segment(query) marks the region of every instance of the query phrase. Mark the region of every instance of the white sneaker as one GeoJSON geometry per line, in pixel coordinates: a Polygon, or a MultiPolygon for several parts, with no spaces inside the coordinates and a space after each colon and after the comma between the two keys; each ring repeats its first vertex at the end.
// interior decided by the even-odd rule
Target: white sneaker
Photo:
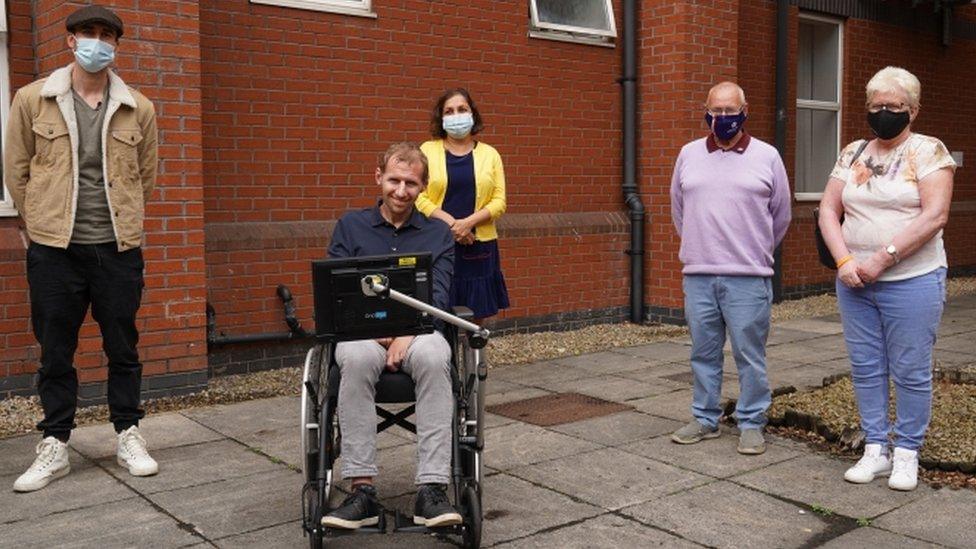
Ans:
{"type": "Polygon", "coordinates": [[[117,462],[122,467],[127,469],[134,476],[150,476],[159,472],[158,464],[148,453],[146,443],[139,431],[137,426],[132,426],[118,434],[117,462]]]}
{"type": "Polygon", "coordinates": [[[41,489],[57,478],[61,478],[70,472],[70,466],[68,457],[67,444],[54,437],[50,436],[43,439],[36,447],[37,456],[35,460],[25,473],[18,477],[13,486],[15,492],[29,492],[41,489]]]}
{"type": "Polygon", "coordinates": [[[882,454],[882,445],[878,444],[867,444],[862,457],[857,463],[846,471],[844,475],[844,479],[849,482],[861,484],[868,483],[875,479],[878,476],[888,476],[892,470],[892,460],[887,456],[882,454]]]}
{"type": "Polygon", "coordinates": [[[894,451],[892,471],[888,484],[889,488],[902,491],[910,491],[915,489],[917,485],[918,463],[918,452],[910,450],[896,447],[894,451]]]}

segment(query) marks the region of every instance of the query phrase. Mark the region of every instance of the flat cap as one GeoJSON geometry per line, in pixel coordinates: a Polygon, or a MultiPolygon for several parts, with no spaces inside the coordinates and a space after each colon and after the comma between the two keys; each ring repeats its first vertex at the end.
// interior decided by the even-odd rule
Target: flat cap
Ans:
{"type": "Polygon", "coordinates": [[[66,29],[70,32],[75,32],[76,29],[86,24],[99,23],[115,30],[117,37],[121,37],[123,33],[123,24],[121,19],[112,11],[104,7],[96,5],[91,5],[81,8],[72,13],[66,20],[66,29]]]}

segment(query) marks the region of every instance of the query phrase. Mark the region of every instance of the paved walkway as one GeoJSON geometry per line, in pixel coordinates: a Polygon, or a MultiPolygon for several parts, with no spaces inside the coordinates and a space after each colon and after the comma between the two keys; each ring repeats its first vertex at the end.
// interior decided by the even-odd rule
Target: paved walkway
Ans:
{"type": "MultiPolygon", "coordinates": [[[[489,404],[570,390],[631,405],[633,410],[547,429],[493,415],[487,421],[484,546],[533,547],[975,547],[976,491],[932,489],[924,484],[911,494],[891,491],[881,479],[865,487],[846,484],[841,475],[851,462],[819,455],[797,442],[773,437],[766,454],[752,458],[735,453],[736,437],[729,429],[719,438],[688,447],[672,444],[667,435],[688,419],[690,398],[687,341],[676,340],[491,371],[489,404]]],[[[298,455],[298,397],[284,397],[151,416],[142,425],[163,472],[152,478],[132,478],[114,463],[114,436],[108,424],[77,429],[71,440],[72,474],[37,493],[16,495],[8,487],[31,461],[36,435],[0,440],[0,546],[7,547],[299,547],[305,544],[300,527],[298,455]]],[[[817,386],[823,377],[848,369],[838,319],[828,317],[776,323],[769,341],[770,378],[774,385],[817,386]]],[[[407,432],[381,434],[379,490],[389,508],[411,509],[414,446],[407,432]]],[[[936,358],[944,363],[976,362],[976,297],[954,299],[945,313],[936,358]]],[[[329,547],[448,546],[435,538],[404,534],[341,538],[329,547]]],[[[727,368],[724,395],[736,397],[735,368],[727,368]]]]}

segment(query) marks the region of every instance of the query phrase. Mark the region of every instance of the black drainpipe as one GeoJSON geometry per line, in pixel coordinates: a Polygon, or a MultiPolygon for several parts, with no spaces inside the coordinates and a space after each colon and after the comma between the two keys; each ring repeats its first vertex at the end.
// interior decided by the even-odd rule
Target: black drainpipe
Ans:
{"type": "MultiPolygon", "coordinates": [[[[785,163],[786,154],[788,73],[787,67],[788,59],[789,17],[789,0],[778,0],[777,5],[775,90],[776,113],[775,130],[775,146],[785,163]]],[[[782,298],[782,248],[780,244],[774,251],[774,272],[772,280],[774,302],[780,302],[782,298]]]]}
{"type": "Polygon", "coordinates": [[[283,304],[285,320],[289,330],[285,332],[277,332],[235,335],[228,335],[218,332],[216,324],[216,312],[210,303],[206,303],[207,329],[207,339],[208,347],[252,343],[273,343],[309,339],[315,335],[304,330],[296,316],[296,309],[293,296],[286,285],[278,285],[276,292],[283,304]]]}
{"type": "Polygon", "coordinates": [[[641,324],[644,320],[643,293],[643,281],[644,231],[645,209],[638,192],[637,183],[637,124],[638,120],[637,101],[637,26],[637,0],[623,0],[623,73],[618,81],[622,87],[623,111],[623,180],[622,187],[625,203],[630,211],[631,229],[631,244],[626,253],[630,256],[630,322],[641,324]]]}

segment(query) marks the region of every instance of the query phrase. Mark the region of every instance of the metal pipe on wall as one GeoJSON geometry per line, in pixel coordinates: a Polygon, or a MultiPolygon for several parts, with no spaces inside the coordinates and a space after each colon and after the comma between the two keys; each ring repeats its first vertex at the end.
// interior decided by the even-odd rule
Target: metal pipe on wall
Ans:
{"type": "Polygon", "coordinates": [[[623,0],[622,74],[618,81],[622,86],[623,118],[623,177],[622,188],[624,195],[624,201],[630,212],[631,228],[631,243],[627,253],[630,257],[630,322],[639,323],[644,321],[643,290],[644,226],[645,209],[638,192],[637,182],[637,129],[638,119],[637,94],[637,0],[623,0]]]}

